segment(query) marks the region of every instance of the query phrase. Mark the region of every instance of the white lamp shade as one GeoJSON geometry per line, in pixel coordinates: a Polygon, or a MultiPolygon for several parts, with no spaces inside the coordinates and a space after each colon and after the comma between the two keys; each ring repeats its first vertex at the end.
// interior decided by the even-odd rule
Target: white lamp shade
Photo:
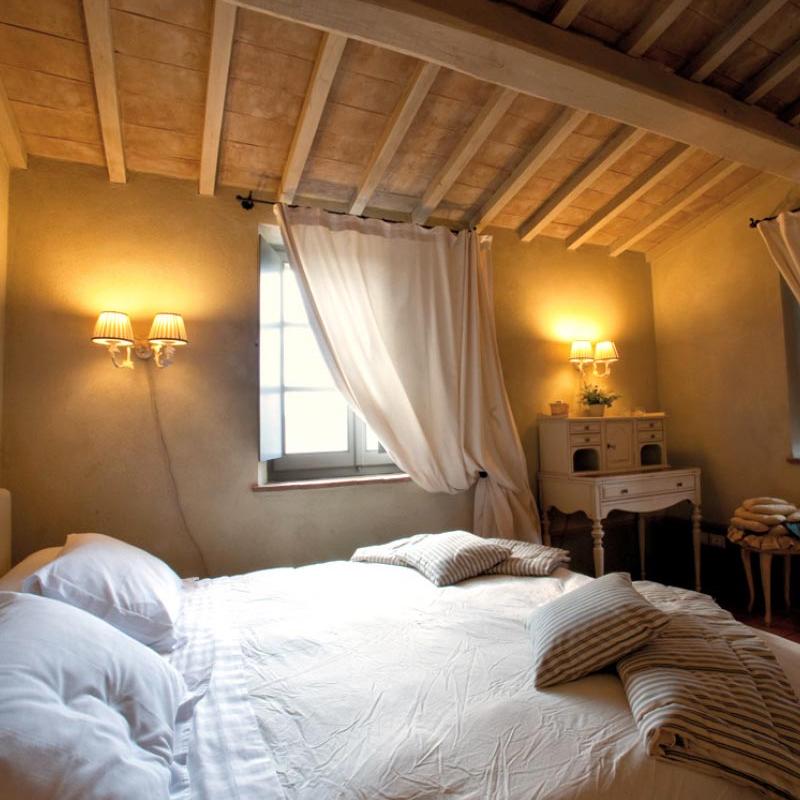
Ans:
{"type": "Polygon", "coordinates": [[[187,336],[184,321],[180,314],[168,313],[158,313],[154,317],[148,337],[149,343],[157,345],[163,345],[180,346],[188,344],[187,336]]]}
{"type": "Polygon", "coordinates": [[[591,341],[582,340],[577,341],[572,341],[571,346],[569,360],[571,363],[578,364],[590,363],[594,360],[591,341]]]}
{"type": "Polygon", "coordinates": [[[92,337],[92,342],[106,346],[113,345],[132,346],[134,342],[134,336],[130,319],[126,313],[112,311],[105,311],[100,313],[95,325],[92,337]]]}
{"type": "Polygon", "coordinates": [[[619,355],[615,343],[612,341],[602,341],[597,343],[595,347],[594,358],[595,362],[613,363],[619,360],[619,355]]]}

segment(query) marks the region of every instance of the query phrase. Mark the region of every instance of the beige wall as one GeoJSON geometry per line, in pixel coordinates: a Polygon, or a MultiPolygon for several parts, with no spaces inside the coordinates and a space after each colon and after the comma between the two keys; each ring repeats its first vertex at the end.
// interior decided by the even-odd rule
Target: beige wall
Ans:
{"type": "Polygon", "coordinates": [[[494,229],[495,298],[498,339],[511,404],[526,450],[530,476],[534,477],[537,466],[536,416],[542,412],[549,413],[548,403],[559,398],[571,404],[571,412],[577,410],[578,373],[567,361],[570,340],[585,338],[593,341],[609,339],[617,342],[621,357],[610,378],[589,379],[622,395],[610,413],[623,413],[636,407],[658,410],[650,271],[645,259],[640,254],[627,254],[617,259],[608,258],[601,248],[587,247],[575,252],[567,251],[561,241],[542,237],[528,244],[521,244],[513,231],[494,229]]]}
{"type": "MultiPolygon", "coordinates": [[[[348,556],[356,545],[393,538],[414,530],[441,530],[471,524],[471,496],[428,495],[412,485],[257,493],[249,491],[257,473],[257,225],[272,218],[266,206],[245,214],[225,189],[215,198],[200,198],[193,183],[133,174],[126,186],[109,184],[104,170],[35,160],[29,170],[13,173],[5,404],[6,481],[14,496],[15,557],[60,541],[69,530],[102,530],[153,550],[186,574],[198,571],[197,561],[181,527],[149,401],[146,369],[114,370],[103,350],[88,343],[94,317],[102,309],[128,310],[140,335],[156,310],[178,310],[186,317],[191,342],[170,369],[152,372],[174,471],[188,522],[215,574],[348,556]]],[[[570,254],[555,240],[522,246],[512,233],[498,232],[495,251],[498,336],[507,383],[533,471],[534,419],[549,399],[575,391],[574,374],[566,363],[568,328],[592,327],[592,336],[618,339],[624,358],[611,382],[625,394],[624,403],[656,406],[649,269],[640,257],[611,261],[598,252],[570,254]]]]}
{"type": "Polygon", "coordinates": [[[654,261],[652,271],[657,344],[658,376],[662,402],[670,416],[670,451],[679,462],[703,467],[704,513],[711,520],[725,523],[741,499],[759,494],[799,498],[800,466],[787,464],[790,446],[788,401],[779,276],[758,233],[747,226],[748,218],[767,215],[783,208],[790,186],[778,180],[752,193],[717,217],[710,225],[687,237],[679,245],[654,261]]]}
{"type": "MultiPolygon", "coordinates": [[[[8,164],[1,150],[0,152],[0,412],[3,405],[3,380],[5,313],[7,273],[8,233],[9,213],[9,189],[10,177],[8,164]]],[[[2,485],[2,453],[3,447],[2,431],[0,427],[0,485],[2,485]]]]}

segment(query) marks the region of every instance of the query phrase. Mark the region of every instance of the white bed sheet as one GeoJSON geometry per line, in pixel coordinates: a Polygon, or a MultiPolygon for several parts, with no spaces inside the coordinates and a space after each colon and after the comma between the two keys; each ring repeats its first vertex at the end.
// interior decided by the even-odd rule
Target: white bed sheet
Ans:
{"type": "MultiPolygon", "coordinates": [[[[482,577],[440,590],[411,569],[373,564],[334,562],[295,569],[277,569],[203,582],[186,609],[207,630],[206,644],[183,652],[183,670],[208,659],[209,639],[215,639],[211,682],[195,713],[195,744],[189,762],[194,797],[272,800],[325,800],[332,798],[427,800],[446,797],[458,800],[572,800],[610,798],[746,800],[760,796],[720,779],[650,759],[645,753],[620,682],[612,671],[541,692],[533,689],[531,643],[525,625],[531,609],[591,579],[559,568],[551,578],[482,577]]],[[[800,646],[764,633],[796,690],[800,695],[800,646]]]]}

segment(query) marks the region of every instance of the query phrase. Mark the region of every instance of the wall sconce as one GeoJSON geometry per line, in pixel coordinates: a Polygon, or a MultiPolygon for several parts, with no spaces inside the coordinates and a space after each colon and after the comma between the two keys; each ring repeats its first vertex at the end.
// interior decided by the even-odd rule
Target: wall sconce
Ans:
{"type": "Polygon", "coordinates": [[[619,360],[619,355],[614,341],[602,341],[595,344],[594,359],[594,375],[602,377],[611,375],[611,365],[619,360]],[[598,370],[598,365],[602,366],[602,371],[598,370]]]}
{"type": "Polygon", "coordinates": [[[113,311],[105,311],[98,315],[91,341],[107,348],[115,367],[133,369],[134,363],[131,356],[133,352],[139,359],[147,360],[152,357],[157,367],[167,367],[173,362],[176,347],[189,344],[182,315],[170,313],[159,313],[154,317],[147,340],[139,340],[135,339],[129,316],[125,313],[113,311]],[[121,352],[125,349],[124,358],[121,352]]]}
{"type": "Polygon", "coordinates": [[[584,340],[580,340],[571,342],[569,361],[574,364],[582,375],[585,365],[592,363],[594,360],[593,351],[591,342],[584,340]]]}
{"type": "Polygon", "coordinates": [[[571,342],[569,361],[577,367],[583,378],[584,368],[587,364],[593,364],[593,374],[598,377],[605,377],[611,375],[611,365],[619,360],[619,354],[614,341],[600,341],[593,348],[591,342],[584,340],[571,342]]]}

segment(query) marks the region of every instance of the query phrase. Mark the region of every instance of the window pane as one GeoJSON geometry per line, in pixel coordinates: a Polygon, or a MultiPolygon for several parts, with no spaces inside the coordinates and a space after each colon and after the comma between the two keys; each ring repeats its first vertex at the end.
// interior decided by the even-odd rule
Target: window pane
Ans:
{"type": "Polygon", "coordinates": [[[337,390],[329,391],[299,392],[289,391],[285,392],[284,418],[285,424],[285,450],[287,454],[322,452],[341,452],[349,450],[348,435],[348,407],[337,390]]]}
{"type": "Polygon", "coordinates": [[[291,323],[308,324],[308,319],[299,286],[294,272],[289,266],[285,266],[283,273],[283,318],[285,322],[291,323]]]}
{"type": "Polygon", "coordinates": [[[366,434],[365,441],[365,446],[367,451],[378,452],[380,448],[380,443],[374,431],[365,423],[366,434]]]}
{"type": "Polygon", "coordinates": [[[261,273],[260,280],[260,319],[261,325],[279,325],[281,321],[281,275],[279,270],[272,271],[264,269],[261,273]]]}
{"type": "Polygon", "coordinates": [[[334,388],[334,384],[310,327],[285,327],[284,332],[284,384],[289,387],[334,388]]]}
{"type": "Polygon", "coordinates": [[[280,328],[263,326],[261,332],[259,352],[260,368],[260,382],[262,387],[281,388],[281,343],[280,328]]]}

